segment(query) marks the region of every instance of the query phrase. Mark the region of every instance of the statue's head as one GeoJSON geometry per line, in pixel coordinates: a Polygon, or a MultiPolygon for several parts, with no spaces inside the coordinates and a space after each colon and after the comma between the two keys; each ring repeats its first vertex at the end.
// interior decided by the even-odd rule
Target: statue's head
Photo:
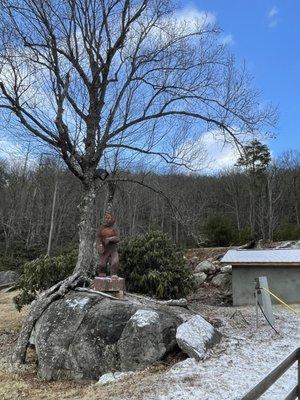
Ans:
{"type": "Polygon", "coordinates": [[[115,218],[111,212],[105,212],[104,219],[104,225],[107,226],[112,226],[115,222],[115,218]]]}

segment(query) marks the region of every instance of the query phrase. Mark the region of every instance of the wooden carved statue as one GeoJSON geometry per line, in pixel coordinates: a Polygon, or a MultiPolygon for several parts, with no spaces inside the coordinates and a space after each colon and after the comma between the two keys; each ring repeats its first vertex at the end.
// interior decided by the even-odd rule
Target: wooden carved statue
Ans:
{"type": "Polygon", "coordinates": [[[117,276],[118,272],[119,265],[118,244],[120,240],[119,237],[119,233],[117,228],[115,225],[115,219],[111,212],[107,211],[104,216],[104,220],[103,223],[100,227],[97,236],[97,248],[100,256],[99,271],[99,276],[106,276],[106,268],[108,261],[110,266],[110,276],[117,276]]]}

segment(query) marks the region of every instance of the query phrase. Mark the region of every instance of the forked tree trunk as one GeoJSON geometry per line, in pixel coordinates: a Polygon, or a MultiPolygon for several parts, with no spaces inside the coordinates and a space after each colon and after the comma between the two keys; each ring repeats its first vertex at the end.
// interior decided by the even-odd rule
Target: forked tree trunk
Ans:
{"type": "Polygon", "coordinates": [[[84,186],[84,194],[83,199],[79,207],[81,216],[80,215],[79,232],[79,247],[78,258],[74,273],[78,273],[89,276],[93,275],[95,271],[94,260],[94,252],[95,230],[95,206],[96,188],[94,183],[90,183],[89,185],[84,186]]]}

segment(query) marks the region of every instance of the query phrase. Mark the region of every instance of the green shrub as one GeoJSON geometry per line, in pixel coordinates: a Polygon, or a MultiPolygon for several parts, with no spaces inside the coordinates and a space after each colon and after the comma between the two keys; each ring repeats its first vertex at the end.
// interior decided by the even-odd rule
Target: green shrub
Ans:
{"type": "Polygon", "coordinates": [[[14,247],[10,248],[6,255],[2,248],[0,255],[0,271],[13,270],[20,272],[23,266],[26,262],[31,261],[37,258],[41,252],[41,250],[37,248],[26,249],[15,243],[14,247]]]}
{"type": "Polygon", "coordinates": [[[275,234],[275,239],[278,240],[300,240],[300,225],[291,223],[285,223],[284,225],[283,223],[275,234]]]}
{"type": "Polygon", "coordinates": [[[204,227],[204,233],[210,245],[219,246],[226,246],[230,244],[234,239],[234,235],[232,226],[230,221],[223,217],[219,216],[211,216],[207,221],[204,227]]]}
{"type": "Polygon", "coordinates": [[[18,287],[22,291],[14,299],[15,304],[17,309],[20,310],[24,305],[29,303],[34,300],[38,292],[49,288],[55,284],[69,276],[72,272],[76,264],[77,258],[77,251],[73,251],[69,253],[55,257],[42,256],[30,262],[28,262],[24,265],[22,273],[19,279],[18,287]]]}
{"type": "Polygon", "coordinates": [[[250,226],[246,226],[239,232],[235,241],[235,244],[242,245],[243,245],[253,240],[253,236],[251,234],[251,230],[250,226]]]}
{"type": "Polygon", "coordinates": [[[179,298],[188,294],[192,288],[192,284],[191,273],[181,253],[176,253],[172,244],[168,237],[160,231],[154,231],[147,234],[129,239],[122,244],[120,251],[120,265],[121,263],[120,275],[126,279],[126,284],[127,290],[152,296],[162,299],[179,298]]]}

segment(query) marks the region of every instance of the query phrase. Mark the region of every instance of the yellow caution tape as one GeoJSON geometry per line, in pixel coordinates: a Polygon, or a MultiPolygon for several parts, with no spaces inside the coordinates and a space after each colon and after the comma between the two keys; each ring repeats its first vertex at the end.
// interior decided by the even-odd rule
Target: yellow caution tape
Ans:
{"type": "Polygon", "coordinates": [[[260,288],[263,289],[267,292],[277,300],[283,305],[294,313],[299,317],[300,317],[300,312],[298,312],[287,304],[281,299],[269,290],[267,288],[263,287],[260,288]]]}

